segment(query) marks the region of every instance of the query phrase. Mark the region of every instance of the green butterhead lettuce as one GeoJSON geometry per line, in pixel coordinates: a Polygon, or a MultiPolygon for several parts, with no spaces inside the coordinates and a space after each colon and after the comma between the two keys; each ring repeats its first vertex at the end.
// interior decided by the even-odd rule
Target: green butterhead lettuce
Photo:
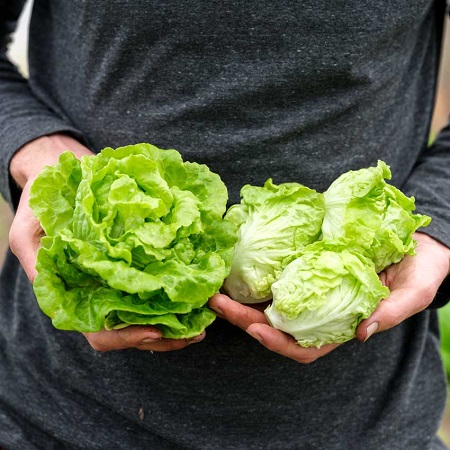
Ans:
{"type": "Polygon", "coordinates": [[[206,166],[184,161],[176,150],[161,150],[149,144],[137,144],[116,149],[106,148],[97,155],[83,157],[78,161],[70,151],[62,154],[58,163],[43,170],[32,186],[30,204],[46,233],[39,251],[34,289],[41,309],[51,318],[56,328],[89,332],[138,324],[157,325],[166,337],[183,338],[197,335],[215,319],[214,313],[206,307],[207,300],[218,291],[229,272],[236,232],[232,224],[223,220],[228,196],[227,189],[217,174],[212,173],[206,166]]]}
{"type": "Polygon", "coordinates": [[[246,303],[256,303],[272,298],[271,285],[277,279],[287,264],[292,261],[304,246],[315,241],[319,236],[324,213],[324,203],[322,195],[298,183],[287,183],[276,185],[269,179],[263,187],[245,185],[241,191],[242,203],[232,206],[226,213],[225,220],[238,227],[238,241],[235,247],[230,274],[223,286],[233,299],[246,303]]]}
{"type": "Polygon", "coordinates": [[[357,325],[374,311],[381,299],[386,298],[389,294],[389,289],[382,285],[371,260],[365,257],[359,249],[339,242],[318,241],[304,249],[301,255],[287,266],[277,281],[272,285],[273,297],[272,304],[265,311],[266,317],[272,326],[292,335],[301,346],[308,347],[313,346],[318,347],[330,343],[340,343],[353,339],[357,325]]]}
{"type": "Polygon", "coordinates": [[[399,262],[406,254],[414,256],[416,243],[412,235],[418,228],[427,226],[431,220],[428,216],[413,213],[415,206],[414,198],[405,196],[400,190],[384,181],[391,178],[390,168],[382,161],[378,161],[377,166],[344,173],[333,182],[324,194],[325,202],[325,217],[323,222],[321,239],[326,240],[347,239],[367,250],[368,254],[375,263],[376,271],[380,272],[390,265],[399,262]]]}
{"type": "Polygon", "coordinates": [[[417,229],[429,225],[431,218],[415,213],[414,197],[407,197],[398,189],[386,182],[391,178],[390,168],[380,160],[376,166],[347,172],[338,177],[322,195],[296,183],[287,183],[278,187],[269,180],[263,188],[248,186],[243,187],[241,204],[231,207],[225,218],[237,226],[239,239],[235,249],[231,272],[225,283],[225,288],[232,298],[243,303],[249,303],[273,299],[265,314],[272,326],[292,335],[301,346],[319,346],[329,343],[342,343],[353,338],[358,324],[372,313],[382,299],[389,295],[389,289],[381,284],[378,274],[387,267],[400,261],[406,255],[414,255],[416,243],[412,236],[417,229]]]}

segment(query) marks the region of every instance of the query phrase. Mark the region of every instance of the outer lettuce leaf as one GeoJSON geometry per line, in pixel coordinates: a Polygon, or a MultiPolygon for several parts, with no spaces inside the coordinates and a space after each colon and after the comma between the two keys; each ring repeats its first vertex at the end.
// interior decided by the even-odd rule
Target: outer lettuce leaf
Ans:
{"type": "MultiPolygon", "coordinates": [[[[132,325],[147,325],[151,324],[158,325],[166,338],[172,338],[177,339],[181,336],[186,339],[199,335],[209,325],[215,320],[216,316],[212,310],[206,307],[192,310],[189,314],[172,314],[170,313],[156,317],[152,319],[145,315],[133,314],[127,311],[117,311],[116,315],[120,325],[113,326],[109,329],[132,325]]],[[[114,325],[108,317],[106,323],[112,325],[114,325]]]]}
{"type": "Polygon", "coordinates": [[[276,185],[269,179],[263,187],[245,185],[241,191],[242,200],[240,204],[231,206],[224,219],[238,227],[238,241],[235,247],[230,275],[223,286],[233,299],[246,303],[262,302],[272,297],[271,286],[281,273],[284,268],[299,252],[306,245],[316,240],[320,233],[324,212],[324,204],[322,195],[298,183],[288,183],[276,185]]]}
{"type": "Polygon", "coordinates": [[[413,197],[407,197],[398,189],[390,185],[385,185],[386,201],[386,206],[380,227],[375,234],[371,247],[370,252],[371,257],[375,264],[376,271],[380,272],[390,265],[398,262],[406,255],[415,255],[416,242],[413,238],[413,234],[418,228],[427,226],[431,222],[431,218],[427,216],[413,213],[415,209],[415,202],[413,197]]]}
{"type": "Polygon", "coordinates": [[[34,182],[32,191],[35,193],[41,192],[45,192],[45,196],[32,195],[30,201],[30,205],[34,211],[35,215],[39,217],[42,228],[47,235],[54,235],[71,223],[74,212],[75,200],[77,189],[82,177],[80,165],[80,161],[70,152],[66,152],[61,155],[58,163],[53,167],[48,167],[44,168],[40,176],[34,182]]]}
{"type": "Polygon", "coordinates": [[[377,166],[344,173],[333,182],[324,194],[325,202],[325,215],[322,227],[322,240],[334,240],[344,238],[351,238],[354,242],[363,247],[370,247],[374,238],[376,231],[380,228],[384,211],[386,207],[385,186],[386,186],[385,178],[390,179],[391,173],[387,165],[380,160],[377,166]]]}
{"type": "Polygon", "coordinates": [[[39,254],[34,288],[40,306],[57,328],[87,332],[138,324],[156,324],[166,337],[181,338],[198,334],[215,319],[214,313],[205,307],[208,298],[218,291],[229,272],[236,235],[236,227],[222,219],[228,197],[226,188],[220,178],[203,165],[185,162],[176,150],[161,150],[147,143],[115,149],[107,148],[95,156],[83,157],[80,162],[69,152],[64,153],[57,164],[44,170],[32,186],[30,204],[46,231],[39,254]]]}
{"type": "Polygon", "coordinates": [[[357,325],[374,311],[381,299],[386,298],[389,294],[389,289],[382,285],[371,261],[362,255],[362,250],[341,242],[336,243],[320,241],[307,247],[299,258],[290,263],[276,282],[272,285],[273,299],[271,306],[266,309],[265,313],[271,325],[292,335],[300,345],[307,347],[313,346],[318,347],[330,343],[340,343],[353,339],[357,325]]]}
{"type": "Polygon", "coordinates": [[[427,226],[431,220],[428,216],[413,213],[415,206],[413,197],[408,198],[397,188],[384,181],[391,178],[390,168],[384,162],[379,161],[377,166],[345,173],[336,179],[324,194],[326,210],[322,228],[322,240],[344,239],[362,247],[375,264],[376,271],[380,272],[391,264],[399,262],[406,254],[414,255],[416,243],[413,238],[413,234],[418,228],[427,226]]]}

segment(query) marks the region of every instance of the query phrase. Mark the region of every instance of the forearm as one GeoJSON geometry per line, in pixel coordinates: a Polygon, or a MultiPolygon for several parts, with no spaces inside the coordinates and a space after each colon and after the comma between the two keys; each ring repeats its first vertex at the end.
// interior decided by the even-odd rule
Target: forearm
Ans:
{"type": "Polygon", "coordinates": [[[448,247],[450,247],[450,132],[450,125],[442,131],[438,138],[431,147],[423,151],[422,155],[410,175],[406,184],[403,188],[406,194],[414,196],[416,207],[418,212],[432,217],[432,222],[423,232],[431,236],[448,247]]]}
{"type": "Polygon", "coordinates": [[[7,47],[15,28],[20,13],[25,2],[21,0],[8,1],[0,0],[0,58],[0,194],[11,204],[17,205],[20,192],[10,178],[10,167],[14,173],[13,178],[19,185],[23,185],[24,180],[32,173],[27,173],[34,166],[39,167],[39,160],[34,150],[32,159],[27,166],[19,157],[20,164],[15,164],[11,168],[11,160],[19,149],[26,148],[28,144],[40,137],[57,133],[65,133],[74,136],[79,140],[83,139],[81,133],[65,118],[60,116],[36,98],[28,82],[7,57],[7,47]]]}

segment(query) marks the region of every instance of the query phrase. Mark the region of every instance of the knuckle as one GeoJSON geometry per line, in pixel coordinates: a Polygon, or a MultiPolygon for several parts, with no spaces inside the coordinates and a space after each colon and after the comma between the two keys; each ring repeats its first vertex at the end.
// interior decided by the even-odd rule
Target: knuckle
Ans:
{"type": "Polygon", "coordinates": [[[129,326],[124,328],[122,328],[114,331],[118,334],[116,334],[120,341],[120,348],[131,348],[138,347],[142,343],[141,339],[142,339],[139,333],[139,329],[133,326],[129,326]]]}
{"type": "Polygon", "coordinates": [[[88,340],[89,343],[93,350],[97,351],[102,353],[108,351],[108,347],[107,349],[106,346],[100,343],[94,341],[88,340]]]}
{"type": "Polygon", "coordinates": [[[96,339],[96,338],[95,334],[91,333],[82,333],[88,342],[92,349],[98,352],[105,352],[109,350],[105,344],[99,339],[96,339]]]}
{"type": "Polygon", "coordinates": [[[404,314],[403,308],[399,307],[396,301],[390,298],[388,298],[380,303],[381,308],[379,310],[378,322],[380,323],[380,329],[386,329],[391,328],[401,323],[405,319],[404,314]]]}
{"type": "Polygon", "coordinates": [[[389,318],[388,323],[389,327],[393,327],[399,325],[404,319],[404,317],[398,311],[394,311],[389,318]]]}
{"type": "Polygon", "coordinates": [[[20,233],[16,231],[17,227],[13,224],[10,229],[8,239],[9,237],[9,245],[12,252],[17,256],[19,249],[20,237],[20,233]]]}
{"type": "Polygon", "coordinates": [[[116,331],[118,338],[125,344],[129,342],[131,329],[128,327],[124,328],[121,328],[116,331]]]}
{"type": "Polygon", "coordinates": [[[434,298],[436,294],[436,290],[435,287],[430,285],[431,286],[423,286],[420,293],[419,301],[417,305],[419,309],[418,310],[418,311],[422,311],[424,309],[431,303],[434,298]]]}
{"type": "Polygon", "coordinates": [[[299,362],[303,364],[308,365],[314,362],[318,359],[318,356],[314,356],[310,357],[306,357],[302,358],[297,362],[299,362]]]}

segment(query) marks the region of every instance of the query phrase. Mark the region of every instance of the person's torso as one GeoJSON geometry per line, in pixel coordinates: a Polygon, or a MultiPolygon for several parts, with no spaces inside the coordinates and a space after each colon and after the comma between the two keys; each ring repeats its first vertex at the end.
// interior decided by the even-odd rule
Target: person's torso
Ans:
{"type": "Polygon", "coordinates": [[[383,2],[358,1],[321,3],[310,1],[196,1],[46,1],[35,1],[36,20],[31,22],[30,65],[32,90],[52,108],[73,122],[85,135],[94,150],[140,142],[150,142],[162,148],[176,148],[187,159],[206,163],[221,175],[229,188],[232,203],[237,201],[240,187],[245,183],[261,184],[271,176],[275,182],[296,181],[318,189],[325,189],[335,177],[344,171],[375,164],[379,158],[391,165],[394,183],[403,184],[419,151],[425,147],[432,108],[439,47],[440,24],[435,21],[436,12],[430,0],[383,2]]]}

